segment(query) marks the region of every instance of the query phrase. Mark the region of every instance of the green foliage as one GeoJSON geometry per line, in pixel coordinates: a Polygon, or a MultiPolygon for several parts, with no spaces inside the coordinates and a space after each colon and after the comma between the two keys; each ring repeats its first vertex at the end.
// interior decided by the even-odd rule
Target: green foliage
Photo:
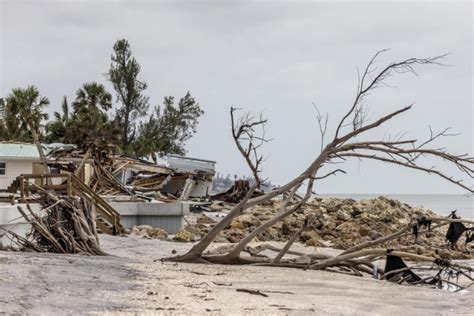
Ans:
{"type": "Polygon", "coordinates": [[[70,143],[66,136],[67,126],[70,120],[70,114],[68,102],[66,97],[64,97],[61,106],[62,110],[62,114],[58,112],[54,112],[55,121],[49,121],[46,127],[46,132],[45,142],[50,143],[58,142],[63,143],[70,143]]]}
{"type": "Polygon", "coordinates": [[[136,141],[132,145],[134,155],[141,156],[153,155],[157,152],[164,154],[169,153],[183,155],[186,153],[184,146],[186,141],[190,139],[196,132],[199,118],[204,112],[188,91],[185,96],[179,100],[177,105],[174,104],[174,97],[171,96],[164,99],[163,107],[157,106],[154,111],[147,120],[139,125],[139,135],[136,141]]]}
{"type": "Polygon", "coordinates": [[[83,87],[76,92],[76,99],[73,104],[73,106],[76,111],[80,110],[80,108],[85,107],[96,109],[102,109],[103,111],[107,111],[112,108],[112,98],[111,94],[107,91],[103,85],[95,82],[92,82],[83,84],[83,87]]]}
{"type": "Polygon", "coordinates": [[[67,126],[66,137],[69,143],[75,144],[81,147],[86,148],[92,146],[97,149],[112,149],[116,147],[120,140],[120,130],[115,121],[109,120],[107,113],[105,113],[99,109],[91,107],[80,107],[73,115],[67,126]]]}
{"type": "Polygon", "coordinates": [[[40,96],[38,89],[33,86],[23,89],[13,89],[6,101],[4,116],[0,118],[0,140],[31,141],[40,137],[46,142],[51,143],[56,142],[76,144],[80,147],[86,148],[92,145],[97,149],[116,148],[125,153],[132,153],[138,156],[173,153],[185,155],[185,142],[195,134],[199,118],[204,112],[189,92],[175,104],[175,99],[171,96],[165,98],[162,106],[156,106],[151,115],[145,118],[149,105],[149,99],[144,93],[148,85],[139,78],[141,67],[133,55],[127,39],[117,40],[114,46],[108,77],[115,90],[118,104],[112,118],[107,114],[112,108],[112,96],[103,85],[95,82],[85,83],[76,93],[75,99],[70,106],[65,96],[61,105],[62,112],[54,112],[54,119],[46,124],[46,136],[40,135],[40,124],[49,117],[43,112],[43,108],[49,104],[49,99],[40,96]]]}
{"type": "Polygon", "coordinates": [[[86,148],[93,145],[96,149],[105,149],[117,146],[120,140],[120,131],[117,122],[110,120],[106,112],[111,106],[111,95],[102,84],[93,82],[85,83],[76,93],[76,98],[73,104],[73,111],[71,114],[69,108],[66,98],[63,99],[62,108],[62,114],[54,112],[55,120],[47,124],[47,136],[46,138],[48,142],[59,142],[77,144],[79,147],[86,148]]]}
{"type": "Polygon", "coordinates": [[[29,86],[25,89],[19,88],[13,89],[6,99],[5,115],[0,121],[0,136],[2,140],[23,141],[32,141],[35,136],[40,134],[40,126],[43,120],[48,120],[48,115],[42,111],[49,103],[48,98],[41,96],[36,86],[29,86]]]}
{"type": "Polygon", "coordinates": [[[135,138],[137,120],[145,116],[149,105],[149,98],[142,92],[147,88],[147,84],[138,78],[141,68],[136,59],[132,57],[132,53],[128,40],[122,39],[117,41],[113,47],[113,53],[111,57],[112,62],[108,74],[108,78],[112,83],[116,93],[117,99],[120,104],[116,111],[116,119],[119,123],[122,129],[122,148],[125,152],[129,151],[129,145],[135,138]]]}
{"type": "Polygon", "coordinates": [[[0,120],[0,141],[13,141],[30,142],[32,141],[31,134],[28,130],[25,122],[21,120],[18,114],[18,111],[7,104],[4,109],[4,116],[0,120]]]}

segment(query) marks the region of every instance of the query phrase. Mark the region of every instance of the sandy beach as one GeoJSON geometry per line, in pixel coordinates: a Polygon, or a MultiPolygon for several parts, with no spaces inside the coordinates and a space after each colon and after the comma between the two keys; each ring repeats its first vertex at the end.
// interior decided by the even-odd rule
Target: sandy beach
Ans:
{"type": "MultiPolygon", "coordinates": [[[[182,254],[191,244],[126,237],[114,237],[101,235],[102,248],[111,255],[106,257],[8,252],[0,251],[0,313],[17,315],[88,314],[261,314],[388,315],[392,314],[417,315],[458,315],[471,313],[474,302],[474,293],[461,294],[421,287],[397,285],[369,278],[361,278],[321,271],[305,271],[293,269],[246,266],[227,266],[162,262],[161,258],[171,255],[172,249],[182,254]],[[236,289],[258,290],[269,297],[240,292],[236,289]]],[[[308,247],[307,251],[314,251],[308,247]]]]}

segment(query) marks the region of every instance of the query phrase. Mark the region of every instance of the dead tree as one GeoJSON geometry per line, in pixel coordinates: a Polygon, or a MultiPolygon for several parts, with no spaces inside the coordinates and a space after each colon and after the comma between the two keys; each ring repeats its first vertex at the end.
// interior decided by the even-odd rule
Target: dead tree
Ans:
{"type": "MultiPolygon", "coordinates": [[[[382,70],[378,71],[375,65],[378,56],[385,51],[379,51],[369,62],[359,79],[356,96],[346,113],[338,123],[335,133],[328,143],[324,145],[327,135],[328,115],[322,116],[319,111],[317,117],[320,128],[322,143],[320,153],[302,173],[284,185],[262,196],[251,198],[252,193],[260,183],[260,170],[263,159],[258,150],[266,141],[263,127],[267,121],[260,117],[246,116],[238,120],[234,117],[236,109],[232,108],[230,112],[233,138],[239,150],[253,174],[256,184],[240,202],[231,209],[230,213],[184,255],[165,259],[175,261],[220,263],[225,264],[248,263],[316,269],[323,269],[338,266],[347,268],[354,273],[366,272],[373,266],[371,262],[387,252],[383,249],[367,249],[398,237],[408,232],[416,223],[412,223],[401,231],[374,241],[356,246],[333,258],[313,258],[309,264],[297,264],[282,258],[296,238],[291,238],[288,245],[273,259],[260,256],[241,256],[251,240],[272,226],[298,210],[309,200],[313,193],[315,182],[338,173],[345,173],[344,169],[323,170],[352,158],[379,161],[436,175],[472,193],[474,190],[459,179],[423,163],[423,158],[435,158],[457,167],[461,175],[472,179],[474,159],[466,154],[458,155],[450,153],[445,149],[432,146],[433,142],[443,137],[454,136],[446,129],[438,133],[431,132],[427,140],[407,139],[403,135],[393,139],[360,140],[368,132],[409,111],[413,105],[409,105],[371,121],[367,120],[366,98],[378,88],[384,85],[386,80],[395,74],[408,73],[415,73],[415,67],[422,65],[439,65],[443,56],[422,59],[411,58],[385,66],[382,70]],[[282,196],[283,202],[279,210],[273,218],[263,223],[245,237],[230,250],[223,254],[204,253],[210,244],[233,220],[247,209],[270,200],[278,196],[282,196]],[[295,201],[294,196],[299,188],[305,186],[305,194],[302,198],[295,201]],[[260,129],[262,134],[257,134],[260,129]]],[[[395,252],[401,257],[430,262],[434,262],[435,258],[425,257],[403,252],[395,252]]],[[[446,223],[445,219],[432,219],[442,225],[446,223]]]]}

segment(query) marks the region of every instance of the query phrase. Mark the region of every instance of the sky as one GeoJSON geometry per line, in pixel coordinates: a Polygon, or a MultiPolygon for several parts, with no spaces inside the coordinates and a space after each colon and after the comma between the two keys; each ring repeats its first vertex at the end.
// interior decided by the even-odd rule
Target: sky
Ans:
{"type": "MultiPolygon", "coordinates": [[[[142,67],[141,78],[148,83],[147,93],[153,106],[161,104],[165,96],[174,95],[177,99],[190,91],[205,112],[199,123],[198,132],[187,144],[188,156],[216,160],[219,173],[243,175],[249,173],[233,142],[230,131],[229,107],[233,106],[255,113],[262,113],[268,120],[266,135],[273,140],[262,149],[265,158],[262,175],[276,184],[284,184],[304,170],[320,152],[320,137],[314,105],[329,116],[328,138],[333,134],[338,121],[354,99],[358,78],[357,69],[362,69],[378,50],[390,48],[378,61],[379,69],[390,63],[412,57],[428,57],[449,53],[444,66],[420,66],[416,75],[402,74],[388,80],[387,85],[375,91],[366,101],[373,118],[415,102],[413,110],[369,134],[371,140],[378,140],[404,132],[411,138],[424,139],[429,136],[429,125],[436,131],[450,126],[459,136],[438,143],[455,153],[473,153],[472,2],[331,1],[47,1],[0,0],[0,95],[6,96],[12,88],[36,85],[51,102],[49,113],[59,109],[63,95],[72,99],[76,90],[85,82],[98,81],[114,92],[104,75],[108,71],[113,43],[123,37],[129,41],[134,55],[142,67]]],[[[434,176],[370,161],[348,161],[343,167],[348,173],[319,181],[314,189],[321,193],[412,193],[417,194],[462,193],[460,189],[434,176]]],[[[438,165],[440,170],[457,175],[456,171],[441,161],[426,161],[438,165]]],[[[473,184],[472,179],[465,179],[467,183],[473,184]]]]}

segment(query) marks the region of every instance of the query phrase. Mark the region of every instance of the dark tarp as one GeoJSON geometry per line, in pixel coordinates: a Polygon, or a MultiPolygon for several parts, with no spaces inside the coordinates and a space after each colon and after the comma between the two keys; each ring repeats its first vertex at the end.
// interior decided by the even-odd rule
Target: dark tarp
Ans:
{"type": "MultiPolygon", "coordinates": [[[[420,277],[410,270],[408,268],[407,270],[391,274],[387,278],[388,281],[396,282],[402,279],[406,278],[406,283],[412,283],[417,282],[422,280],[420,277]]],[[[403,269],[408,267],[405,263],[401,258],[397,256],[387,255],[386,259],[386,263],[384,271],[385,275],[391,271],[403,269]]]]}
{"type": "Polygon", "coordinates": [[[449,226],[446,236],[446,238],[449,242],[451,245],[455,245],[461,236],[467,229],[463,223],[457,222],[451,222],[449,226]]]}

